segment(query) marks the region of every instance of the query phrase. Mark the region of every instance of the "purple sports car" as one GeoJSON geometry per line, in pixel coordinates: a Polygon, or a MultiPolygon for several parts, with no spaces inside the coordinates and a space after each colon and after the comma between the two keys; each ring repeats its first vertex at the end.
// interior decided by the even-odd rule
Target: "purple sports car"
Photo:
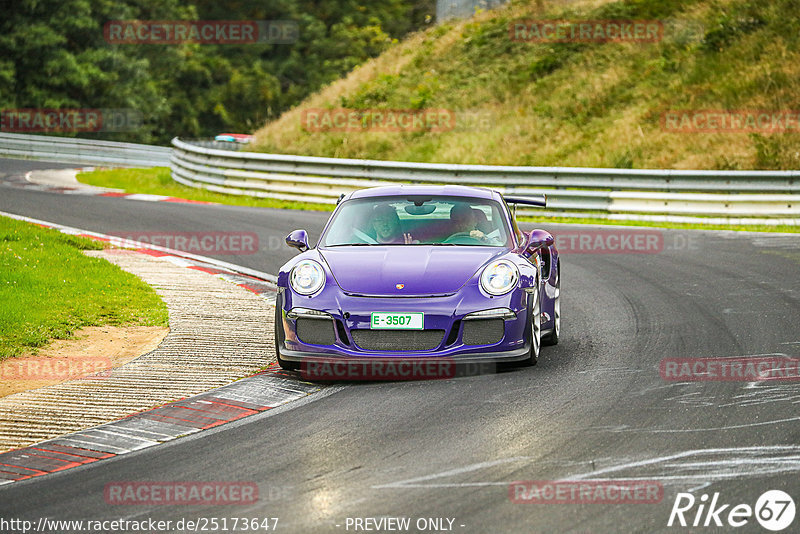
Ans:
{"type": "Polygon", "coordinates": [[[308,362],[348,360],[389,362],[405,359],[446,358],[456,362],[488,361],[535,365],[541,346],[557,344],[560,331],[560,264],[552,235],[543,230],[521,232],[507,203],[545,206],[545,198],[504,198],[498,192],[487,189],[450,185],[440,186],[397,185],[356,191],[342,197],[323,231],[316,248],[310,250],[305,230],[292,231],[285,242],[303,252],[282,266],[278,279],[279,292],[276,305],[275,342],[278,361],[283,368],[296,369],[308,362]]]}

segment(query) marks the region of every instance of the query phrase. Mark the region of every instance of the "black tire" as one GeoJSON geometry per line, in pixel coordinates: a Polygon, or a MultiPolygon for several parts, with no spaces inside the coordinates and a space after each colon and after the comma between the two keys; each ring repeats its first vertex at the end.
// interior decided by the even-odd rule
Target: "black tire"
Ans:
{"type": "MultiPolygon", "coordinates": [[[[528,326],[530,335],[530,347],[528,357],[524,360],[518,362],[518,366],[523,367],[535,366],[538,362],[538,358],[540,354],[541,346],[541,311],[539,289],[529,294],[528,315],[530,322],[528,326]]],[[[539,287],[537,282],[537,288],[539,287]]]]}
{"type": "Polygon", "coordinates": [[[556,270],[556,295],[554,301],[554,326],[552,331],[548,334],[542,337],[541,341],[543,346],[553,346],[558,344],[559,340],[561,327],[560,298],[560,287],[561,283],[560,272],[560,260],[556,270]]]}
{"type": "Polygon", "coordinates": [[[280,347],[284,347],[285,334],[283,329],[282,312],[282,304],[281,295],[279,294],[276,299],[274,321],[274,336],[276,359],[281,368],[285,370],[295,370],[300,366],[295,362],[289,362],[281,358],[280,351],[280,347]]]}

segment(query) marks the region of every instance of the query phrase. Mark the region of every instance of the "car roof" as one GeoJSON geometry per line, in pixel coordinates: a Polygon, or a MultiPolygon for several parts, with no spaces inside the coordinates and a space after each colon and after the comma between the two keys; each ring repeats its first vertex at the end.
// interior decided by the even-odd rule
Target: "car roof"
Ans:
{"type": "Polygon", "coordinates": [[[488,188],[464,186],[460,185],[428,185],[400,184],[398,185],[384,186],[358,190],[351,193],[347,198],[348,200],[353,199],[374,197],[397,196],[424,195],[441,196],[464,197],[486,199],[499,200],[499,193],[488,188]]]}

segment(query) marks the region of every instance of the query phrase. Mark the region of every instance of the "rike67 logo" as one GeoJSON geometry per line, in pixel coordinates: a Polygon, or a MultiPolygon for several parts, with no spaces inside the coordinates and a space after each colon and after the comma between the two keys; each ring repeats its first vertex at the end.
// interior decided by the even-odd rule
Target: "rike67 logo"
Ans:
{"type": "Polygon", "coordinates": [[[762,494],[757,500],[754,507],[744,503],[735,505],[719,503],[720,494],[716,491],[709,500],[709,495],[703,494],[698,500],[692,493],[678,493],[671,511],[667,526],[698,527],[740,527],[750,524],[753,518],[765,529],[776,532],[784,530],[793,523],[796,510],[794,501],[791,496],[781,490],[769,490],[762,494]]]}

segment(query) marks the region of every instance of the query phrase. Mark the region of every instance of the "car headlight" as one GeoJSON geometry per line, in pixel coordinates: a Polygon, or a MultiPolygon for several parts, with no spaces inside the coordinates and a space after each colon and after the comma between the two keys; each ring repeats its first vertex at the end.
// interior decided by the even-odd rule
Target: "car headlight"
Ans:
{"type": "Polygon", "coordinates": [[[519,277],[519,272],[516,266],[512,262],[505,260],[499,260],[488,265],[484,270],[480,279],[481,287],[488,293],[494,295],[502,295],[512,290],[517,284],[519,277]]]}
{"type": "Polygon", "coordinates": [[[325,273],[321,265],[317,262],[313,260],[302,260],[296,264],[292,270],[290,277],[290,283],[293,290],[298,293],[304,295],[310,295],[315,293],[321,289],[325,282],[325,273]]]}

